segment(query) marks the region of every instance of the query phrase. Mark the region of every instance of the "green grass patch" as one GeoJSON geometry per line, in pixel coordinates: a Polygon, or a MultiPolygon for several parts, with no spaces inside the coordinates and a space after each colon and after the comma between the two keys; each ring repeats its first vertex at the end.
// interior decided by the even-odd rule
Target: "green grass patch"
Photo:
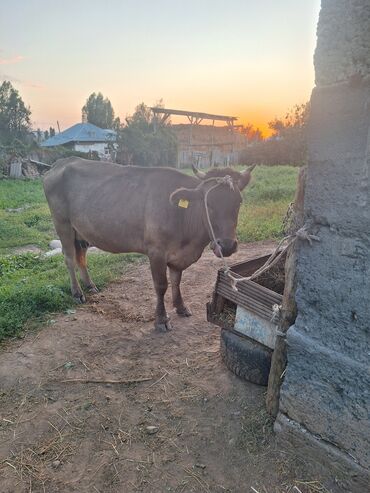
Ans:
{"type": "MultiPolygon", "coordinates": [[[[69,277],[62,256],[58,256],[46,258],[29,254],[0,257],[0,340],[8,337],[19,336],[23,328],[27,325],[44,320],[47,314],[64,311],[73,306],[73,300],[70,293],[70,286],[69,277]]],[[[98,287],[102,287],[123,273],[129,264],[141,261],[142,257],[135,254],[116,255],[108,254],[90,254],[89,259],[89,270],[98,287]]]]}
{"type": "Polygon", "coordinates": [[[257,166],[252,173],[252,180],[244,192],[244,199],[246,204],[254,205],[284,201],[288,203],[292,201],[296,187],[296,183],[299,170],[298,168],[289,166],[257,166]]]}
{"type": "Polygon", "coordinates": [[[251,205],[244,203],[241,208],[239,216],[238,229],[237,233],[239,241],[244,242],[260,241],[264,240],[281,238],[283,233],[282,230],[282,222],[284,218],[290,201],[271,201],[263,205],[251,205]]]}
{"type": "Polygon", "coordinates": [[[28,205],[42,204],[46,202],[45,196],[43,190],[42,181],[38,179],[34,180],[21,180],[5,179],[0,181],[0,209],[12,208],[16,208],[28,205]]]}
{"type": "Polygon", "coordinates": [[[50,240],[56,237],[48,206],[45,202],[30,207],[20,212],[8,212],[5,210],[0,210],[0,253],[11,253],[12,249],[14,248],[32,244],[46,250],[50,240]]]}
{"type": "Polygon", "coordinates": [[[257,166],[253,171],[253,177],[251,182],[243,192],[243,203],[239,214],[238,229],[238,236],[240,241],[247,242],[271,239],[276,239],[282,236],[282,224],[289,205],[293,201],[299,169],[289,166],[257,166]]]}
{"type": "Polygon", "coordinates": [[[0,254],[12,253],[12,249],[32,244],[46,250],[50,240],[56,237],[49,210],[44,193],[41,180],[11,180],[0,180],[0,254]],[[17,211],[7,209],[21,209],[17,211]]]}

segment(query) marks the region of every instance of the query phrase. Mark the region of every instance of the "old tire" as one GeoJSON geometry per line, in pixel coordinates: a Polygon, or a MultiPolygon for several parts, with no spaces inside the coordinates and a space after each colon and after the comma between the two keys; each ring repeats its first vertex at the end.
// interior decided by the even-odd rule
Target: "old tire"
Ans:
{"type": "Polygon", "coordinates": [[[259,385],[267,385],[270,368],[271,364],[272,350],[246,337],[240,336],[235,333],[228,330],[222,329],[221,333],[220,346],[221,354],[222,358],[229,370],[238,376],[243,379],[259,385]]]}

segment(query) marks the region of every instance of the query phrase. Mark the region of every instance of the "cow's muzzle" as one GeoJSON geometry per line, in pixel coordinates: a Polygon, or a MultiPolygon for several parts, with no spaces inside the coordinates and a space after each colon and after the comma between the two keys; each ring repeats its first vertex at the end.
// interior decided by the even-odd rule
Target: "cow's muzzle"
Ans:
{"type": "Polygon", "coordinates": [[[217,239],[216,242],[211,242],[211,248],[216,256],[220,258],[221,256],[221,252],[224,257],[228,257],[230,256],[237,251],[238,243],[236,240],[230,239],[217,239]]]}

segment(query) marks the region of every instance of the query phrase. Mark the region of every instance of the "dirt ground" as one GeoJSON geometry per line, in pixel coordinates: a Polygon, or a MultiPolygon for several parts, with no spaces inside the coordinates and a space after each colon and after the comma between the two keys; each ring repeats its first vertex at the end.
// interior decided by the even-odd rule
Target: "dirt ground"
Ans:
{"type": "MultiPolygon", "coordinates": [[[[210,298],[220,261],[207,251],[200,261],[185,272],[182,285],[185,299],[194,314],[190,319],[180,318],[171,311],[174,331],[162,335],[152,330],[155,299],[148,263],[132,266],[123,277],[99,294],[88,297],[88,304],[65,314],[56,315],[38,332],[29,333],[23,340],[9,343],[0,351],[0,493],[44,492],[153,493],[224,492],[241,493],[254,491],[259,493],[325,491],[320,484],[305,475],[305,466],[292,456],[277,449],[270,420],[264,409],[264,396],[266,389],[240,380],[226,369],[219,356],[219,328],[207,323],[205,305],[210,298]],[[132,383],[87,383],[86,380],[131,380],[149,379],[132,383]]],[[[244,245],[232,260],[238,261],[269,252],[274,243],[264,242],[244,245]]]]}

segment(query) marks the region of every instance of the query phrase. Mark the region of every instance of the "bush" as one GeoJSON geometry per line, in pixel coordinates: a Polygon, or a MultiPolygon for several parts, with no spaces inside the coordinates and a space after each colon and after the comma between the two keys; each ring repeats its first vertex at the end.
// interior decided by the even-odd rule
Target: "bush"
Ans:
{"type": "Polygon", "coordinates": [[[151,110],[143,103],[137,106],[134,114],[126,119],[127,125],[119,131],[119,149],[117,153],[117,162],[124,164],[131,164],[141,166],[175,166],[177,162],[177,138],[171,129],[169,125],[162,124],[158,118],[152,115],[151,110]]]}
{"type": "Polygon", "coordinates": [[[255,164],[275,165],[288,164],[292,166],[301,166],[306,164],[307,156],[307,126],[309,118],[310,106],[309,102],[301,105],[296,105],[287,113],[283,119],[276,119],[268,123],[269,127],[274,133],[270,139],[252,144],[244,150],[241,157],[244,164],[255,164]]]}

